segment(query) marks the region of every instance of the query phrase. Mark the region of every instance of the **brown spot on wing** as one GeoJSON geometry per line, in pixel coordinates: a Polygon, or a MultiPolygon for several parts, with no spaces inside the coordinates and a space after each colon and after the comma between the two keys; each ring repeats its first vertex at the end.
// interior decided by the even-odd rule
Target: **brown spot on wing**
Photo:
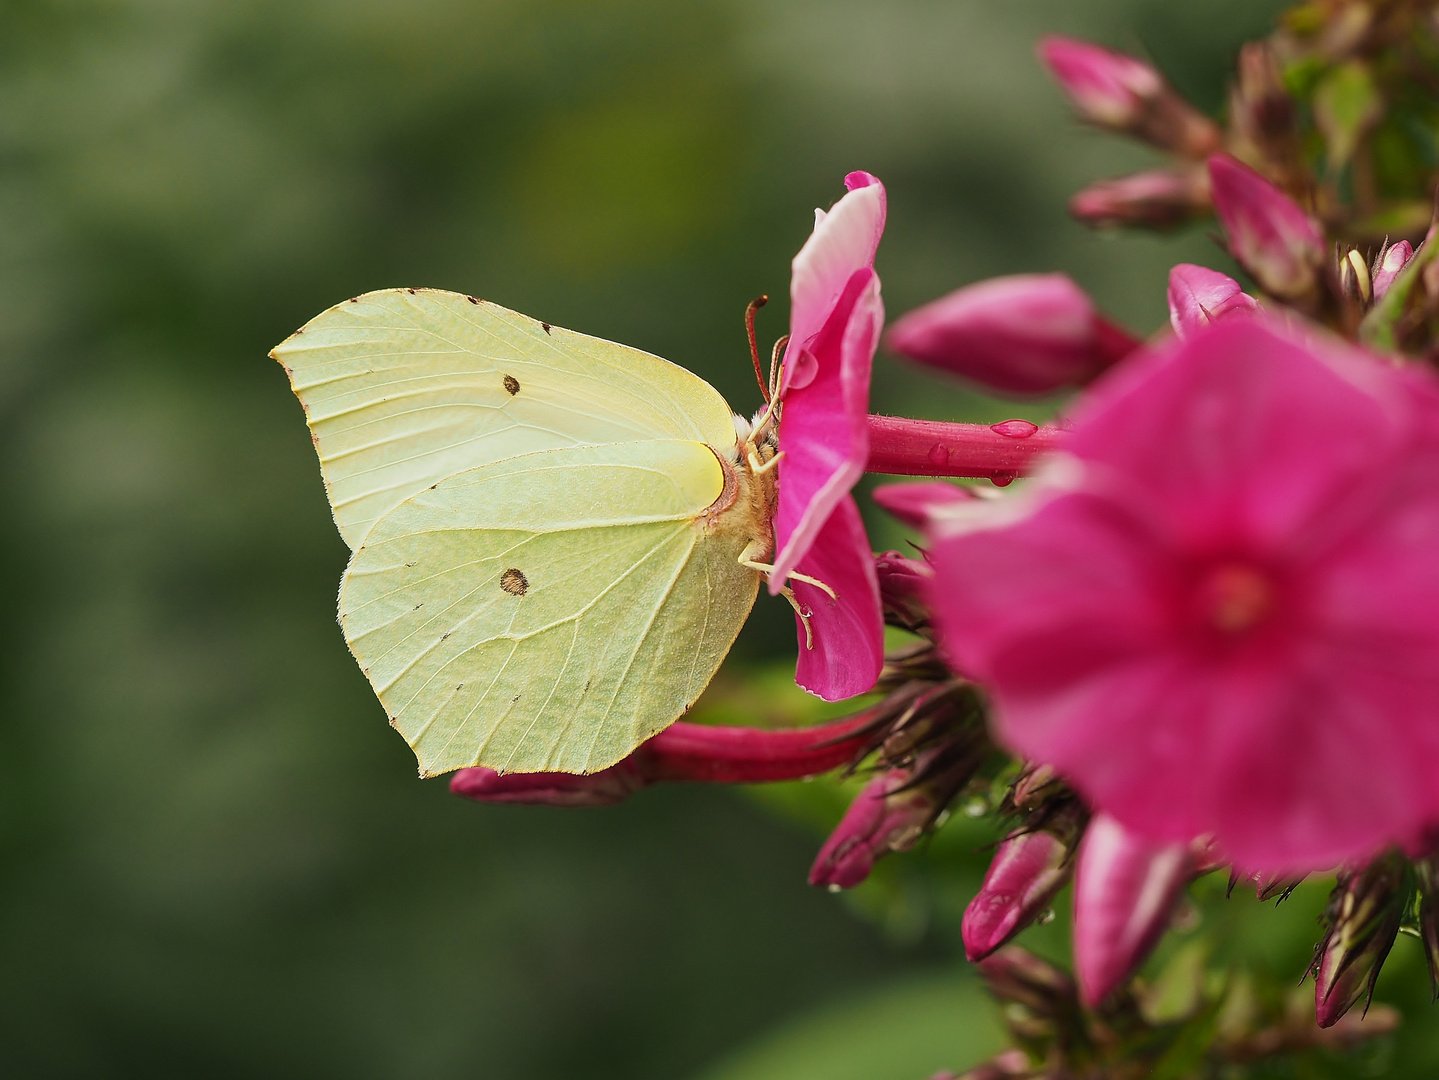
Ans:
{"type": "Polygon", "coordinates": [[[511,396],[517,395],[521,389],[520,384],[512,375],[505,374],[502,381],[505,389],[511,396]]]}
{"type": "Polygon", "coordinates": [[[547,335],[551,333],[551,325],[546,322],[541,322],[541,325],[544,331],[547,335]]]}
{"type": "Polygon", "coordinates": [[[505,592],[518,597],[524,596],[527,592],[529,587],[527,579],[521,570],[517,568],[507,568],[500,576],[500,586],[505,592]]]}

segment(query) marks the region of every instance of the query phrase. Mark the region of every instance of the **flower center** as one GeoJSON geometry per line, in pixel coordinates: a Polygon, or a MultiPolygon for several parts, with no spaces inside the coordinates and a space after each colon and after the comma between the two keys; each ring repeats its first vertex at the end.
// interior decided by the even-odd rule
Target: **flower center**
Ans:
{"type": "Polygon", "coordinates": [[[1229,562],[1213,566],[1200,578],[1195,596],[1198,613],[1206,625],[1225,634],[1239,634],[1266,620],[1275,610],[1277,598],[1275,585],[1269,574],[1247,563],[1229,562]]]}

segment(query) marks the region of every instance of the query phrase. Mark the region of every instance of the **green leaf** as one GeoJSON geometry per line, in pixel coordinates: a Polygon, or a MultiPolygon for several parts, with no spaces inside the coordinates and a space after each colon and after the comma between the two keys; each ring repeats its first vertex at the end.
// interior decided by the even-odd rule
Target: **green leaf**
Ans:
{"type": "Polygon", "coordinates": [[[698,1080],[918,1080],[943,1069],[962,1071],[1001,1050],[1005,1043],[992,1004],[974,977],[954,973],[892,984],[884,989],[805,1016],[767,1035],[705,1073],[698,1080]]]}
{"type": "Polygon", "coordinates": [[[1331,170],[1340,167],[1351,159],[1363,135],[1383,114],[1384,103],[1368,67],[1363,61],[1353,60],[1330,70],[1317,85],[1314,95],[1315,119],[1326,140],[1327,157],[1331,170]]]}

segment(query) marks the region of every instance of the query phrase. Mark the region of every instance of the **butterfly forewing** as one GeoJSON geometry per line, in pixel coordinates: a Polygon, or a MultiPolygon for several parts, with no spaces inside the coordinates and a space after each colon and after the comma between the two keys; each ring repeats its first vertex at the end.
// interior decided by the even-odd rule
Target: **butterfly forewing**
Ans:
{"type": "Polygon", "coordinates": [[[414,496],[383,517],[353,556],[341,593],[341,615],[347,639],[394,722],[415,749],[425,776],[477,763],[508,771],[593,771],[613,764],[685,711],[709,682],[753,604],[759,577],[737,563],[743,538],[707,532],[695,519],[722,491],[723,475],[713,452],[696,441],[653,440],[577,447],[528,454],[462,472],[414,496]]]}
{"type": "Polygon", "coordinates": [[[337,523],[352,550],[383,514],[434,483],[468,469],[531,452],[575,445],[667,439],[693,440],[725,450],[736,442],[730,411],[716,390],[685,369],[639,350],[554,327],[487,302],[446,291],[397,289],[369,293],[327,310],[274,350],[305,408],[337,523]]]}

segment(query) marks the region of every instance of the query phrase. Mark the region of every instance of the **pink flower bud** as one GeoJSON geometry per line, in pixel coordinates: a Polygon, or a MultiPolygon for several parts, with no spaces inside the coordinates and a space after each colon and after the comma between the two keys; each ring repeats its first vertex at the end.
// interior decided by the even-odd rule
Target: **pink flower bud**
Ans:
{"type": "Polygon", "coordinates": [[[991,862],[980,890],[965,910],[961,928],[967,959],[978,961],[991,954],[1039,916],[1070,877],[1073,868],[1071,846],[1050,832],[1037,830],[1013,835],[999,845],[991,862]]]}
{"type": "Polygon", "coordinates": [[[1398,275],[1413,257],[1414,251],[1408,240],[1402,240],[1385,249],[1379,260],[1374,272],[1372,280],[1373,298],[1376,302],[1384,296],[1398,275]]]}
{"type": "Polygon", "coordinates": [[[1215,211],[1226,233],[1231,253],[1255,278],[1265,290],[1283,299],[1297,299],[1310,293],[1316,285],[1316,271],[1325,256],[1323,228],[1287,196],[1258,173],[1229,155],[1219,154],[1208,159],[1215,211]]]}
{"type": "Polygon", "coordinates": [[[887,623],[915,630],[928,623],[925,595],[932,578],[932,572],[926,563],[907,558],[894,550],[875,555],[875,569],[879,583],[881,604],[887,623]]]}
{"type": "Polygon", "coordinates": [[[1150,170],[1092,184],[1074,195],[1069,202],[1070,213],[1079,220],[1093,227],[1134,226],[1152,228],[1169,228],[1180,224],[1208,209],[1210,202],[1210,186],[1206,171],[1200,167],[1150,170]]]}
{"type": "Polygon", "coordinates": [[[486,767],[474,767],[460,770],[451,778],[450,789],[453,793],[482,802],[571,807],[605,806],[618,803],[649,782],[641,775],[632,755],[614,766],[596,773],[585,775],[558,773],[501,773],[486,767]]]}
{"type": "Polygon", "coordinates": [[[910,358],[946,370],[1005,393],[1019,395],[1045,394],[1086,381],[1139,346],[1137,341],[1102,318],[1084,292],[1065,274],[1018,275],[989,279],[959,289],[900,318],[889,331],[886,342],[894,350],[910,358]]]}
{"type": "Polygon", "coordinates": [[[876,859],[890,852],[905,850],[912,846],[941,809],[924,786],[911,786],[912,772],[906,769],[892,769],[872,779],[855,798],[839,824],[820,850],[810,871],[809,884],[850,889],[866,879],[876,859]]]}
{"type": "Polygon", "coordinates": [[[1329,930],[1319,948],[1315,970],[1316,1019],[1321,1029],[1334,1025],[1359,999],[1371,1000],[1379,971],[1393,944],[1414,892],[1407,860],[1397,851],[1378,857],[1359,871],[1342,871],[1325,915],[1329,930]]]}
{"type": "Polygon", "coordinates": [[[1027,1055],[1019,1048],[1012,1048],[1003,1052],[958,1076],[951,1072],[942,1072],[930,1078],[930,1080],[1021,1080],[1021,1078],[1035,1078],[1027,1055]]]}
{"type": "Polygon", "coordinates": [[[1137,137],[1158,147],[1191,157],[1204,157],[1218,146],[1221,135],[1216,125],[1177,95],[1153,67],[1135,58],[1082,41],[1052,35],[1041,39],[1037,51],[1083,121],[1137,137]]]}
{"type": "Polygon", "coordinates": [[[1191,874],[1192,857],[1189,844],[1156,845],[1135,835],[1106,813],[1092,819],[1079,848],[1074,897],[1073,943],[1076,973],[1084,1001],[1093,1007],[1121,985],[1147,956],[1167,927],[1174,905],[1191,874]]]}
{"type": "Polygon", "coordinates": [[[917,529],[925,528],[936,509],[972,500],[975,496],[969,488],[942,481],[922,481],[907,483],[897,483],[879,486],[873,490],[872,497],[877,504],[905,524],[917,529]]]}
{"type": "Polygon", "coordinates": [[[1239,283],[1225,274],[1195,264],[1178,264],[1169,272],[1168,299],[1171,323],[1177,336],[1183,340],[1213,322],[1233,314],[1248,315],[1259,310],[1257,302],[1245,293],[1239,283]]]}
{"type": "Polygon", "coordinates": [[[461,768],[450,781],[451,792],[483,802],[562,806],[603,806],[622,801],[635,791],[656,782],[757,783],[796,779],[826,772],[851,761],[869,740],[869,728],[879,714],[877,706],[838,721],[806,728],[771,730],[677,722],[640,746],[634,753],[613,767],[588,775],[557,773],[500,773],[485,767],[461,768]]]}
{"type": "Polygon", "coordinates": [[[1164,80],[1154,68],[1138,59],[1085,42],[1056,35],[1049,35],[1040,39],[1036,50],[1081,118],[1097,125],[1123,130],[1131,128],[1141,121],[1151,100],[1164,91],[1164,80]]]}

